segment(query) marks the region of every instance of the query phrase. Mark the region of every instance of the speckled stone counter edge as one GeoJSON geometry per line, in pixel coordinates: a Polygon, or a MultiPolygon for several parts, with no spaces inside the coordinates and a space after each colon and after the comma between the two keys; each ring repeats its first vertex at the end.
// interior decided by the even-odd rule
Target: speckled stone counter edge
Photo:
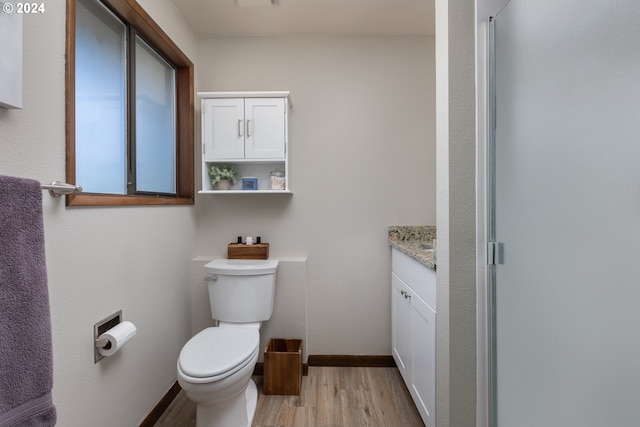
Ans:
{"type": "Polygon", "coordinates": [[[433,252],[425,250],[422,245],[426,243],[431,243],[436,237],[436,226],[390,226],[388,232],[388,237],[390,246],[395,248],[406,254],[431,269],[436,270],[436,259],[433,252]]]}

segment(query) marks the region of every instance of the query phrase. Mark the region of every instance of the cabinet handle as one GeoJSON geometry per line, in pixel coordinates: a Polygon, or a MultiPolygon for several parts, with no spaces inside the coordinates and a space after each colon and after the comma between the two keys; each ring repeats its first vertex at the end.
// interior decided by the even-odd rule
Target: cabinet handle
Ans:
{"type": "Polygon", "coordinates": [[[401,295],[405,296],[406,295],[406,291],[404,290],[402,290],[400,291],[401,295]]]}
{"type": "Polygon", "coordinates": [[[251,136],[250,131],[250,121],[248,118],[246,121],[246,136],[249,137],[251,136]]]}
{"type": "Polygon", "coordinates": [[[240,118],[238,121],[237,131],[238,129],[238,137],[242,137],[242,121],[240,118]]]}

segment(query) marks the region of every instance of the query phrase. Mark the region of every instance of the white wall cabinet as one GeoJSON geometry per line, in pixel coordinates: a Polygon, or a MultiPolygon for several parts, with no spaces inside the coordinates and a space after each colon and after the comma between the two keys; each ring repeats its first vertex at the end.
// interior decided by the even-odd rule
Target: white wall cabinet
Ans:
{"type": "Polygon", "coordinates": [[[288,135],[290,102],[288,92],[200,92],[202,121],[202,193],[234,194],[239,193],[291,193],[289,182],[289,170],[288,135]],[[230,191],[217,191],[211,184],[208,173],[210,166],[215,164],[233,164],[238,170],[241,177],[248,177],[257,178],[258,182],[257,190],[242,191],[242,183],[240,178],[230,191]],[[285,189],[271,190],[270,172],[275,170],[285,173],[285,189]]]}
{"type": "Polygon", "coordinates": [[[435,421],[435,358],[436,276],[435,272],[417,261],[392,247],[392,353],[401,374],[426,425],[432,425],[435,421]]]}

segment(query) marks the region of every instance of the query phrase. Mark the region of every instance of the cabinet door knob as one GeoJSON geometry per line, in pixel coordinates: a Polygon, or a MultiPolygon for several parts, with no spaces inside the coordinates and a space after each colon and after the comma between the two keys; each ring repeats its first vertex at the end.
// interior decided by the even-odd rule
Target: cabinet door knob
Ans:
{"type": "Polygon", "coordinates": [[[248,118],[246,121],[246,136],[249,137],[251,136],[250,131],[250,121],[248,118]]]}
{"type": "Polygon", "coordinates": [[[240,118],[238,121],[237,131],[238,129],[238,137],[242,137],[242,121],[240,118]]]}

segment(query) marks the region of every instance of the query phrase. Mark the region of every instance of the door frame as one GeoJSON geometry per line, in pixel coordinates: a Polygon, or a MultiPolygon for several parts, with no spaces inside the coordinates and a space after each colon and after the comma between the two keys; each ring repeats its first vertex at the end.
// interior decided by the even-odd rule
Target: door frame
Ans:
{"type": "Polygon", "coordinates": [[[493,39],[490,28],[493,24],[493,18],[512,0],[475,0],[476,12],[476,126],[477,130],[476,151],[476,275],[477,321],[476,325],[477,357],[477,386],[476,427],[494,427],[497,404],[495,397],[495,380],[496,370],[493,363],[495,350],[494,329],[492,325],[492,316],[494,296],[492,290],[494,269],[487,264],[487,248],[493,228],[490,217],[490,210],[493,203],[488,190],[494,181],[490,178],[491,166],[490,139],[494,136],[491,125],[494,116],[492,111],[494,104],[490,97],[490,87],[493,75],[490,71],[492,56],[490,49],[493,39]]]}

